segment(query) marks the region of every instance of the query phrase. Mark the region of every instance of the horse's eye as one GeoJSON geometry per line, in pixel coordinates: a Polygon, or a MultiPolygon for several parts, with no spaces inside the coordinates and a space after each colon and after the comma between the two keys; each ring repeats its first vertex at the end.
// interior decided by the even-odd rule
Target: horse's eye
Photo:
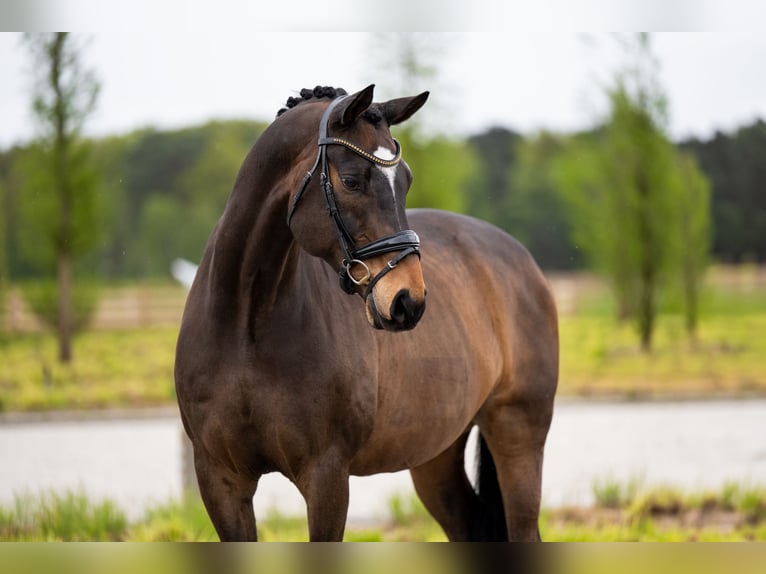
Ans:
{"type": "Polygon", "coordinates": [[[360,182],[356,177],[350,176],[342,176],[341,180],[345,188],[350,191],[359,191],[360,187],[360,182]]]}

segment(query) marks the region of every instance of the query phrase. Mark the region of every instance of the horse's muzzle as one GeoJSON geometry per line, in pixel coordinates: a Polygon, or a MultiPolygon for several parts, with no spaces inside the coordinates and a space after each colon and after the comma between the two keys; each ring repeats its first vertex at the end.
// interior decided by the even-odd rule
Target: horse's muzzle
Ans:
{"type": "Polygon", "coordinates": [[[412,297],[409,289],[401,289],[392,300],[389,311],[390,319],[382,316],[373,302],[369,301],[367,307],[368,317],[371,323],[375,328],[390,331],[404,331],[413,329],[418,323],[424,314],[426,305],[425,296],[419,300],[412,297]]]}

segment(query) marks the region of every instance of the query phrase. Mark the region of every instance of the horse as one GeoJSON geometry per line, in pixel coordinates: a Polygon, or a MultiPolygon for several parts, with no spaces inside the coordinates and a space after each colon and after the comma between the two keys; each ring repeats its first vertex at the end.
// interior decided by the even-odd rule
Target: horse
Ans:
{"type": "Polygon", "coordinates": [[[558,377],[558,331],[556,307],[549,285],[527,249],[500,229],[468,216],[428,209],[405,210],[406,194],[414,179],[389,128],[405,121],[422,107],[430,93],[373,103],[374,84],[355,93],[322,85],[290,98],[246,155],[222,214],[210,236],[187,299],[177,342],[174,376],[181,419],[193,446],[194,464],[201,497],[221,541],[258,540],[252,500],[261,475],[278,471],[295,484],[306,503],[310,541],[343,541],[349,501],[349,478],[408,469],[418,496],[450,540],[537,540],[544,445],[551,420],[558,377]],[[473,485],[465,472],[466,444],[472,427],[479,427],[478,476],[473,485]]]}

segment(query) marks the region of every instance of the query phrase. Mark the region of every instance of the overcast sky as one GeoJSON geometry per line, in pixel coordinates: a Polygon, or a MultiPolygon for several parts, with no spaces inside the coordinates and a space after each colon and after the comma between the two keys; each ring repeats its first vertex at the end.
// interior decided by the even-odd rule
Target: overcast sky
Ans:
{"type": "MultiPolygon", "coordinates": [[[[97,110],[86,128],[90,135],[122,133],[144,126],[177,127],[217,118],[252,118],[270,121],[285,99],[302,88],[318,84],[342,86],[351,92],[374,82],[384,96],[411,94],[392,94],[391,58],[386,55],[386,36],[372,41],[369,33],[296,33],[255,31],[251,34],[217,31],[149,30],[141,32],[108,31],[92,33],[86,53],[87,62],[96,72],[103,86],[97,110]]],[[[419,115],[433,128],[451,134],[472,134],[496,125],[527,132],[543,128],[568,131],[593,125],[604,112],[603,85],[625,57],[612,35],[603,33],[491,31],[439,34],[428,37],[429,57],[439,68],[439,77],[432,84],[432,101],[419,115]]],[[[672,137],[709,136],[716,130],[728,131],[766,116],[766,35],[755,32],[655,33],[652,40],[661,65],[661,78],[670,101],[670,130],[672,137]]],[[[0,35],[0,149],[29,139],[35,132],[30,110],[31,62],[16,33],[4,33],[0,35]]]]}

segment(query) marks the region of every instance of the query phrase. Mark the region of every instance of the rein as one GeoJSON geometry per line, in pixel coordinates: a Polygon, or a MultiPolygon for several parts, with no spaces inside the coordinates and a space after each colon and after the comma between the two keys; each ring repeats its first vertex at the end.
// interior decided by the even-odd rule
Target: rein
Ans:
{"type": "Polygon", "coordinates": [[[342,96],[333,100],[325,111],[320,121],[317,158],[309,172],[305,175],[300,188],[293,198],[288,212],[287,223],[289,227],[294,212],[314,173],[321,167],[320,176],[320,184],[325,196],[328,214],[333,222],[337,237],[344,256],[339,274],[341,288],[348,294],[354,294],[357,285],[365,289],[363,297],[366,301],[377,282],[398,265],[408,255],[414,254],[420,257],[420,239],[414,230],[401,230],[358,247],[344,224],[336,202],[333,188],[329,176],[328,163],[326,150],[328,145],[342,145],[372,163],[385,167],[396,166],[401,160],[401,150],[399,142],[394,138],[396,148],[395,157],[389,160],[383,159],[343,138],[329,136],[328,131],[329,118],[335,106],[348,96],[342,96]],[[381,271],[373,277],[365,259],[398,251],[397,255],[391,259],[381,271]],[[352,275],[351,269],[356,266],[361,266],[365,272],[365,277],[357,279],[352,275]]]}

